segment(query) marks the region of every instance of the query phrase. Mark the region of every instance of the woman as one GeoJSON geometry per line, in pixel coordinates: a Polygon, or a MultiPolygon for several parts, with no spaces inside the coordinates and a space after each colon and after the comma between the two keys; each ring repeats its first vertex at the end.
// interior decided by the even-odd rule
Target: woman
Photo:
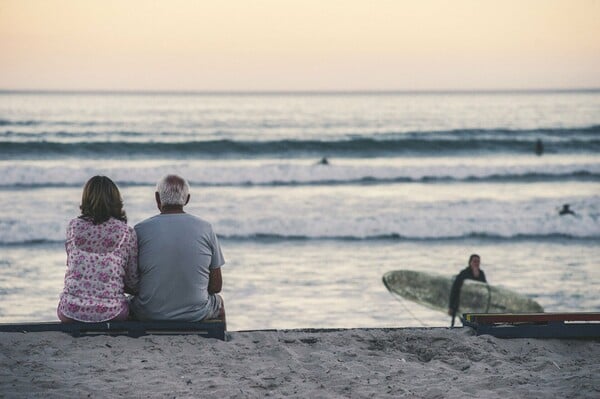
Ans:
{"type": "Polygon", "coordinates": [[[59,319],[63,322],[79,321],[84,322],[94,322],[126,320],[129,314],[129,307],[125,293],[136,293],[139,276],[137,268],[137,241],[135,230],[126,224],[126,218],[120,193],[117,187],[107,176],[94,176],[84,186],[80,208],[82,214],[69,222],[65,246],[67,254],[67,269],[64,282],[64,289],[61,295],[57,311],[59,319]]]}
{"type": "Polygon", "coordinates": [[[448,313],[452,317],[451,326],[454,326],[454,322],[457,310],[458,310],[460,298],[460,291],[465,279],[470,279],[482,282],[487,282],[484,271],[480,269],[481,257],[477,254],[472,254],[469,258],[467,267],[461,271],[455,279],[451,288],[448,313]]]}

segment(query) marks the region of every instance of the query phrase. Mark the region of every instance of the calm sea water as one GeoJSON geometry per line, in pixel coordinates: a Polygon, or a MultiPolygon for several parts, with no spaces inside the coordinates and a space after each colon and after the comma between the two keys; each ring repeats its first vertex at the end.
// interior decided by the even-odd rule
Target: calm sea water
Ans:
{"type": "Polygon", "coordinates": [[[165,173],[178,173],[190,180],[192,199],[187,211],[211,221],[220,237],[227,263],[223,270],[229,329],[324,327],[445,326],[449,317],[412,303],[397,300],[382,286],[381,275],[392,269],[417,269],[451,276],[463,268],[470,253],[478,252],[489,281],[532,297],[548,311],[600,311],[600,108],[600,91],[579,92],[319,94],[180,94],[0,93],[0,322],[53,320],[65,270],[64,238],[66,222],[77,215],[82,186],[88,178],[99,173],[111,177],[120,186],[131,225],[156,213],[153,197],[154,183],[165,173]],[[558,209],[568,202],[576,215],[558,216],[558,209]],[[543,141],[544,155],[533,153],[537,139],[543,141]],[[329,165],[318,163],[325,156],[329,165]]]}

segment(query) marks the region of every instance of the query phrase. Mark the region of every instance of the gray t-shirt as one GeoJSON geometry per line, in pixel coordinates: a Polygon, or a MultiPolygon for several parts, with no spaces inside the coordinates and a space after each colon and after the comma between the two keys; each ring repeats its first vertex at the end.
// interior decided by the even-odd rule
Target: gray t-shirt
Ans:
{"type": "Polygon", "coordinates": [[[139,284],[139,294],[131,301],[131,309],[138,320],[163,320],[198,321],[203,319],[214,310],[216,298],[208,293],[209,271],[220,267],[225,263],[217,237],[209,223],[195,216],[185,213],[179,214],[160,214],[144,220],[135,226],[138,242],[138,260],[140,277],[139,284]]]}

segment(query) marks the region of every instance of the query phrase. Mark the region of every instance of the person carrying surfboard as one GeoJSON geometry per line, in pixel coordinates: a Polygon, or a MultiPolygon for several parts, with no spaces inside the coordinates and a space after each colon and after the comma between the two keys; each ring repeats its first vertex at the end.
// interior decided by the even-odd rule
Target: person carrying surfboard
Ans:
{"type": "Polygon", "coordinates": [[[448,314],[452,317],[451,325],[453,328],[460,300],[460,291],[465,279],[470,279],[482,282],[487,283],[485,273],[480,268],[480,264],[481,260],[480,256],[476,254],[473,254],[469,257],[468,266],[458,274],[453,283],[450,293],[448,314]]]}

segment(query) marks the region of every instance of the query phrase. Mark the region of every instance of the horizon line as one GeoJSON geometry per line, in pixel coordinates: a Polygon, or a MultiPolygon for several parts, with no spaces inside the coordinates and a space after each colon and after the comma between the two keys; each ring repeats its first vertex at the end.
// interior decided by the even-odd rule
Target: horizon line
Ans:
{"type": "Polygon", "coordinates": [[[83,94],[106,95],[340,95],[415,94],[465,94],[540,93],[563,93],[600,92],[600,87],[579,88],[571,87],[569,88],[501,88],[463,89],[369,89],[343,90],[336,89],[326,90],[211,90],[169,90],[133,89],[6,89],[0,88],[0,94],[83,94]]]}

